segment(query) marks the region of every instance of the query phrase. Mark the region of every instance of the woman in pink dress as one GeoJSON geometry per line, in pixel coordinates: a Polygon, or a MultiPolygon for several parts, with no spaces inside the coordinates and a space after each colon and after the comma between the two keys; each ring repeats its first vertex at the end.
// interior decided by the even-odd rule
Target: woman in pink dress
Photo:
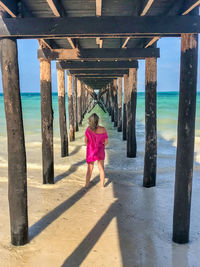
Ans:
{"type": "Polygon", "coordinates": [[[88,188],[89,186],[90,180],[94,166],[94,162],[97,160],[98,161],[98,165],[100,176],[101,186],[104,187],[104,182],[105,178],[104,167],[105,151],[105,147],[108,143],[108,136],[105,128],[98,125],[99,121],[99,118],[96,113],[93,113],[89,118],[89,127],[86,129],[85,134],[85,142],[87,146],[86,160],[87,160],[88,167],[86,177],[86,183],[85,187],[88,188]]]}

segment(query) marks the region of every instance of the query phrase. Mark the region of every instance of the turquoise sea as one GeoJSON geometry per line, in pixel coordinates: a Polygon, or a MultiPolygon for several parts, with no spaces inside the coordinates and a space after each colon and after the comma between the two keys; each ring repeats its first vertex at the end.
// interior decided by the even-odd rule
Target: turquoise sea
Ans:
{"type": "MultiPolygon", "coordinates": [[[[157,127],[160,138],[161,137],[165,140],[171,142],[176,147],[177,126],[178,110],[178,104],[179,96],[178,92],[159,92],[157,95],[157,121],[158,119],[157,127]]],[[[40,142],[41,138],[41,124],[40,101],[40,93],[22,93],[21,95],[23,111],[24,126],[26,143],[40,142]]],[[[140,133],[144,136],[144,123],[145,119],[144,115],[145,105],[145,97],[144,93],[138,93],[137,104],[137,128],[140,133]]],[[[200,162],[200,95],[198,92],[197,98],[196,121],[196,126],[195,157],[197,162],[200,162]]],[[[6,139],[6,127],[4,107],[3,98],[3,94],[0,94],[0,144],[5,143],[6,139]]],[[[53,93],[54,126],[54,136],[57,141],[59,140],[58,108],[58,98],[57,93],[53,93]]]]}

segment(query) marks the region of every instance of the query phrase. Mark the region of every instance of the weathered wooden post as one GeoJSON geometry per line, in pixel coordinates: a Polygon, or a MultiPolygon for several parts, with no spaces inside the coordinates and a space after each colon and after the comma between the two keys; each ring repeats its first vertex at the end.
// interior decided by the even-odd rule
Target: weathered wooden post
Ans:
{"type": "Polygon", "coordinates": [[[104,95],[103,94],[104,98],[103,97],[104,100],[104,104],[106,108],[107,111],[107,87],[105,87],[106,91],[104,95]]]}
{"type": "Polygon", "coordinates": [[[77,87],[78,101],[78,122],[80,126],[82,123],[82,110],[81,95],[81,81],[79,80],[77,80],[77,87]]]}
{"type": "Polygon", "coordinates": [[[136,141],[136,112],[137,92],[137,70],[136,68],[132,68],[130,69],[129,70],[129,86],[127,104],[127,157],[133,158],[136,157],[137,146],[136,141]]]}
{"type": "Polygon", "coordinates": [[[86,106],[86,111],[88,111],[88,109],[90,101],[90,95],[88,91],[87,92],[86,106]]]}
{"type": "Polygon", "coordinates": [[[87,89],[86,91],[86,111],[87,113],[89,102],[89,93],[87,89]]]}
{"type": "Polygon", "coordinates": [[[109,101],[109,83],[107,86],[106,99],[106,104],[107,110],[110,116],[110,112],[109,101]]]}
{"type": "Polygon", "coordinates": [[[67,77],[67,84],[68,100],[68,105],[69,121],[69,137],[70,141],[74,141],[75,139],[74,123],[74,119],[73,104],[72,87],[72,76],[68,74],[67,77]]]}
{"type": "Polygon", "coordinates": [[[117,100],[118,102],[117,97],[118,99],[117,94],[118,89],[117,86],[117,79],[114,79],[113,82],[113,101],[114,117],[114,127],[117,127],[118,117],[118,105],[117,100]]]}
{"type": "Polygon", "coordinates": [[[122,78],[120,78],[122,77],[118,78],[118,124],[117,122],[118,127],[117,129],[119,133],[120,132],[122,131],[122,78]]]}
{"type": "Polygon", "coordinates": [[[53,143],[53,118],[52,99],[51,76],[51,61],[42,59],[40,61],[40,75],[41,97],[41,108],[42,130],[42,147],[43,169],[43,183],[46,184],[53,184],[54,182],[54,166],[53,143]]]}
{"type": "Polygon", "coordinates": [[[86,104],[87,92],[88,92],[86,88],[87,86],[85,83],[83,89],[84,87],[83,98],[84,102],[83,100],[83,105],[84,109],[83,110],[83,118],[85,116],[86,110],[86,104]]]}
{"type": "Polygon", "coordinates": [[[143,185],[145,187],[151,187],[156,185],[156,173],[157,151],[157,126],[156,111],[157,89],[157,58],[146,58],[145,71],[145,139],[146,137],[145,146],[144,168],[143,185]]]}
{"type": "Polygon", "coordinates": [[[1,66],[3,86],[5,110],[6,115],[7,131],[8,160],[8,193],[10,217],[11,239],[11,243],[17,246],[26,244],[28,241],[28,223],[27,200],[27,178],[26,157],[23,122],[22,113],[20,93],[19,76],[17,44],[15,39],[0,39],[1,53],[1,66]]]}
{"type": "Polygon", "coordinates": [[[75,132],[79,130],[78,127],[78,117],[77,102],[77,78],[75,77],[73,77],[73,103],[74,119],[74,130],[75,132]]]}
{"type": "Polygon", "coordinates": [[[66,116],[65,97],[65,71],[61,69],[57,69],[57,75],[58,91],[59,109],[59,120],[60,128],[61,146],[61,157],[64,157],[69,155],[68,150],[68,137],[67,133],[66,116]]]}
{"type": "Polygon", "coordinates": [[[84,91],[85,87],[84,89],[84,84],[82,81],[81,86],[81,125],[84,117],[84,91]]]}
{"type": "Polygon", "coordinates": [[[113,85],[114,81],[113,79],[113,82],[111,84],[111,89],[110,94],[111,92],[111,99],[110,97],[111,103],[111,121],[114,122],[114,109],[115,111],[114,106],[114,83],[113,85]]]}
{"type": "Polygon", "coordinates": [[[111,89],[112,91],[111,84],[112,83],[109,83],[109,87],[108,92],[109,92],[108,97],[108,102],[109,112],[109,116],[111,116],[112,112],[112,96],[111,89]]]}
{"type": "Polygon", "coordinates": [[[82,83],[82,112],[83,110],[82,115],[82,119],[83,121],[86,111],[86,93],[87,89],[86,88],[86,84],[84,83],[82,83]]]}
{"type": "Polygon", "coordinates": [[[178,135],[177,146],[176,163],[174,207],[173,222],[173,241],[177,243],[185,243],[189,242],[190,214],[191,202],[192,184],[193,168],[194,150],[195,128],[196,97],[197,81],[197,72],[198,50],[198,34],[181,34],[181,49],[180,84],[179,104],[178,127],[178,135]]]}
{"type": "Polygon", "coordinates": [[[123,133],[122,131],[123,135],[123,140],[127,140],[127,102],[128,88],[129,84],[128,80],[128,76],[126,73],[124,76],[124,94],[123,109],[123,133]]]}

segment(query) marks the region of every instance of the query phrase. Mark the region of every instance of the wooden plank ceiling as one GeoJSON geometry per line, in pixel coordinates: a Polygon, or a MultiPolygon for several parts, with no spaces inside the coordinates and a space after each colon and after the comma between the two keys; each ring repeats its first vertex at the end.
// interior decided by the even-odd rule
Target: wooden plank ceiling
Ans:
{"type": "MultiPolygon", "coordinates": [[[[69,18],[82,17],[89,17],[130,16],[138,17],[149,16],[181,16],[187,15],[192,12],[194,8],[200,4],[200,1],[192,0],[33,0],[4,0],[0,2],[0,6],[13,18],[17,17],[26,18],[54,18],[65,17],[69,18]]],[[[81,37],[77,36],[73,37],[63,35],[60,39],[59,37],[48,39],[49,38],[39,39],[40,48],[44,49],[49,49],[50,51],[62,49],[69,49],[80,52],[86,49],[97,49],[99,50],[108,49],[131,49],[140,48],[147,49],[156,47],[156,41],[161,37],[157,35],[144,35],[146,34],[138,36],[118,36],[108,35],[103,37],[99,36],[81,37]]],[[[91,74],[91,80],[90,77],[90,67],[85,63],[85,71],[87,74],[87,79],[83,78],[83,80],[95,88],[95,81],[98,88],[100,84],[103,88],[110,79],[105,79],[105,77],[93,77],[96,79],[92,79],[92,74],[100,74],[106,76],[111,76],[113,69],[113,78],[118,73],[126,73],[128,69],[124,69],[125,63],[128,62],[130,67],[130,61],[133,61],[133,66],[136,66],[137,57],[133,59],[126,58],[120,59],[119,57],[116,61],[112,56],[109,60],[114,62],[122,60],[123,69],[120,69],[120,64],[107,65],[107,68],[103,68],[95,66],[95,72],[91,74]],[[96,73],[98,69],[100,73],[96,73]]],[[[78,77],[84,77],[84,68],[82,62],[88,62],[87,58],[78,60],[72,58],[68,63],[76,61],[76,69],[71,68],[71,72],[78,77]],[[78,62],[80,62],[80,69],[78,69],[78,62]]],[[[102,57],[103,58],[97,60],[107,62],[108,59],[102,57]]],[[[69,66],[69,64],[60,64],[59,67],[64,66],[69,66]]],[[[96,61],[95,57],[89,60],[96,61]]],[[[80,25],[74,25],[78,28],[80,25]]]]}

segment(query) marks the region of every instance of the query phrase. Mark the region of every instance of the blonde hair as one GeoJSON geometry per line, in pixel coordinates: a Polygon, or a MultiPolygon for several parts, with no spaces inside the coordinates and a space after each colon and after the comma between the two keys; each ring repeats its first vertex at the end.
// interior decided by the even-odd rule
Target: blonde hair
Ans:
{"type": "Polygon", "coordinates": [[[93,131],[95,131],[96,130],[98,126],[99,118],[97,114],[95,113],[93,113],[89,118],[88,120],[90,129],[93,131]]]}

